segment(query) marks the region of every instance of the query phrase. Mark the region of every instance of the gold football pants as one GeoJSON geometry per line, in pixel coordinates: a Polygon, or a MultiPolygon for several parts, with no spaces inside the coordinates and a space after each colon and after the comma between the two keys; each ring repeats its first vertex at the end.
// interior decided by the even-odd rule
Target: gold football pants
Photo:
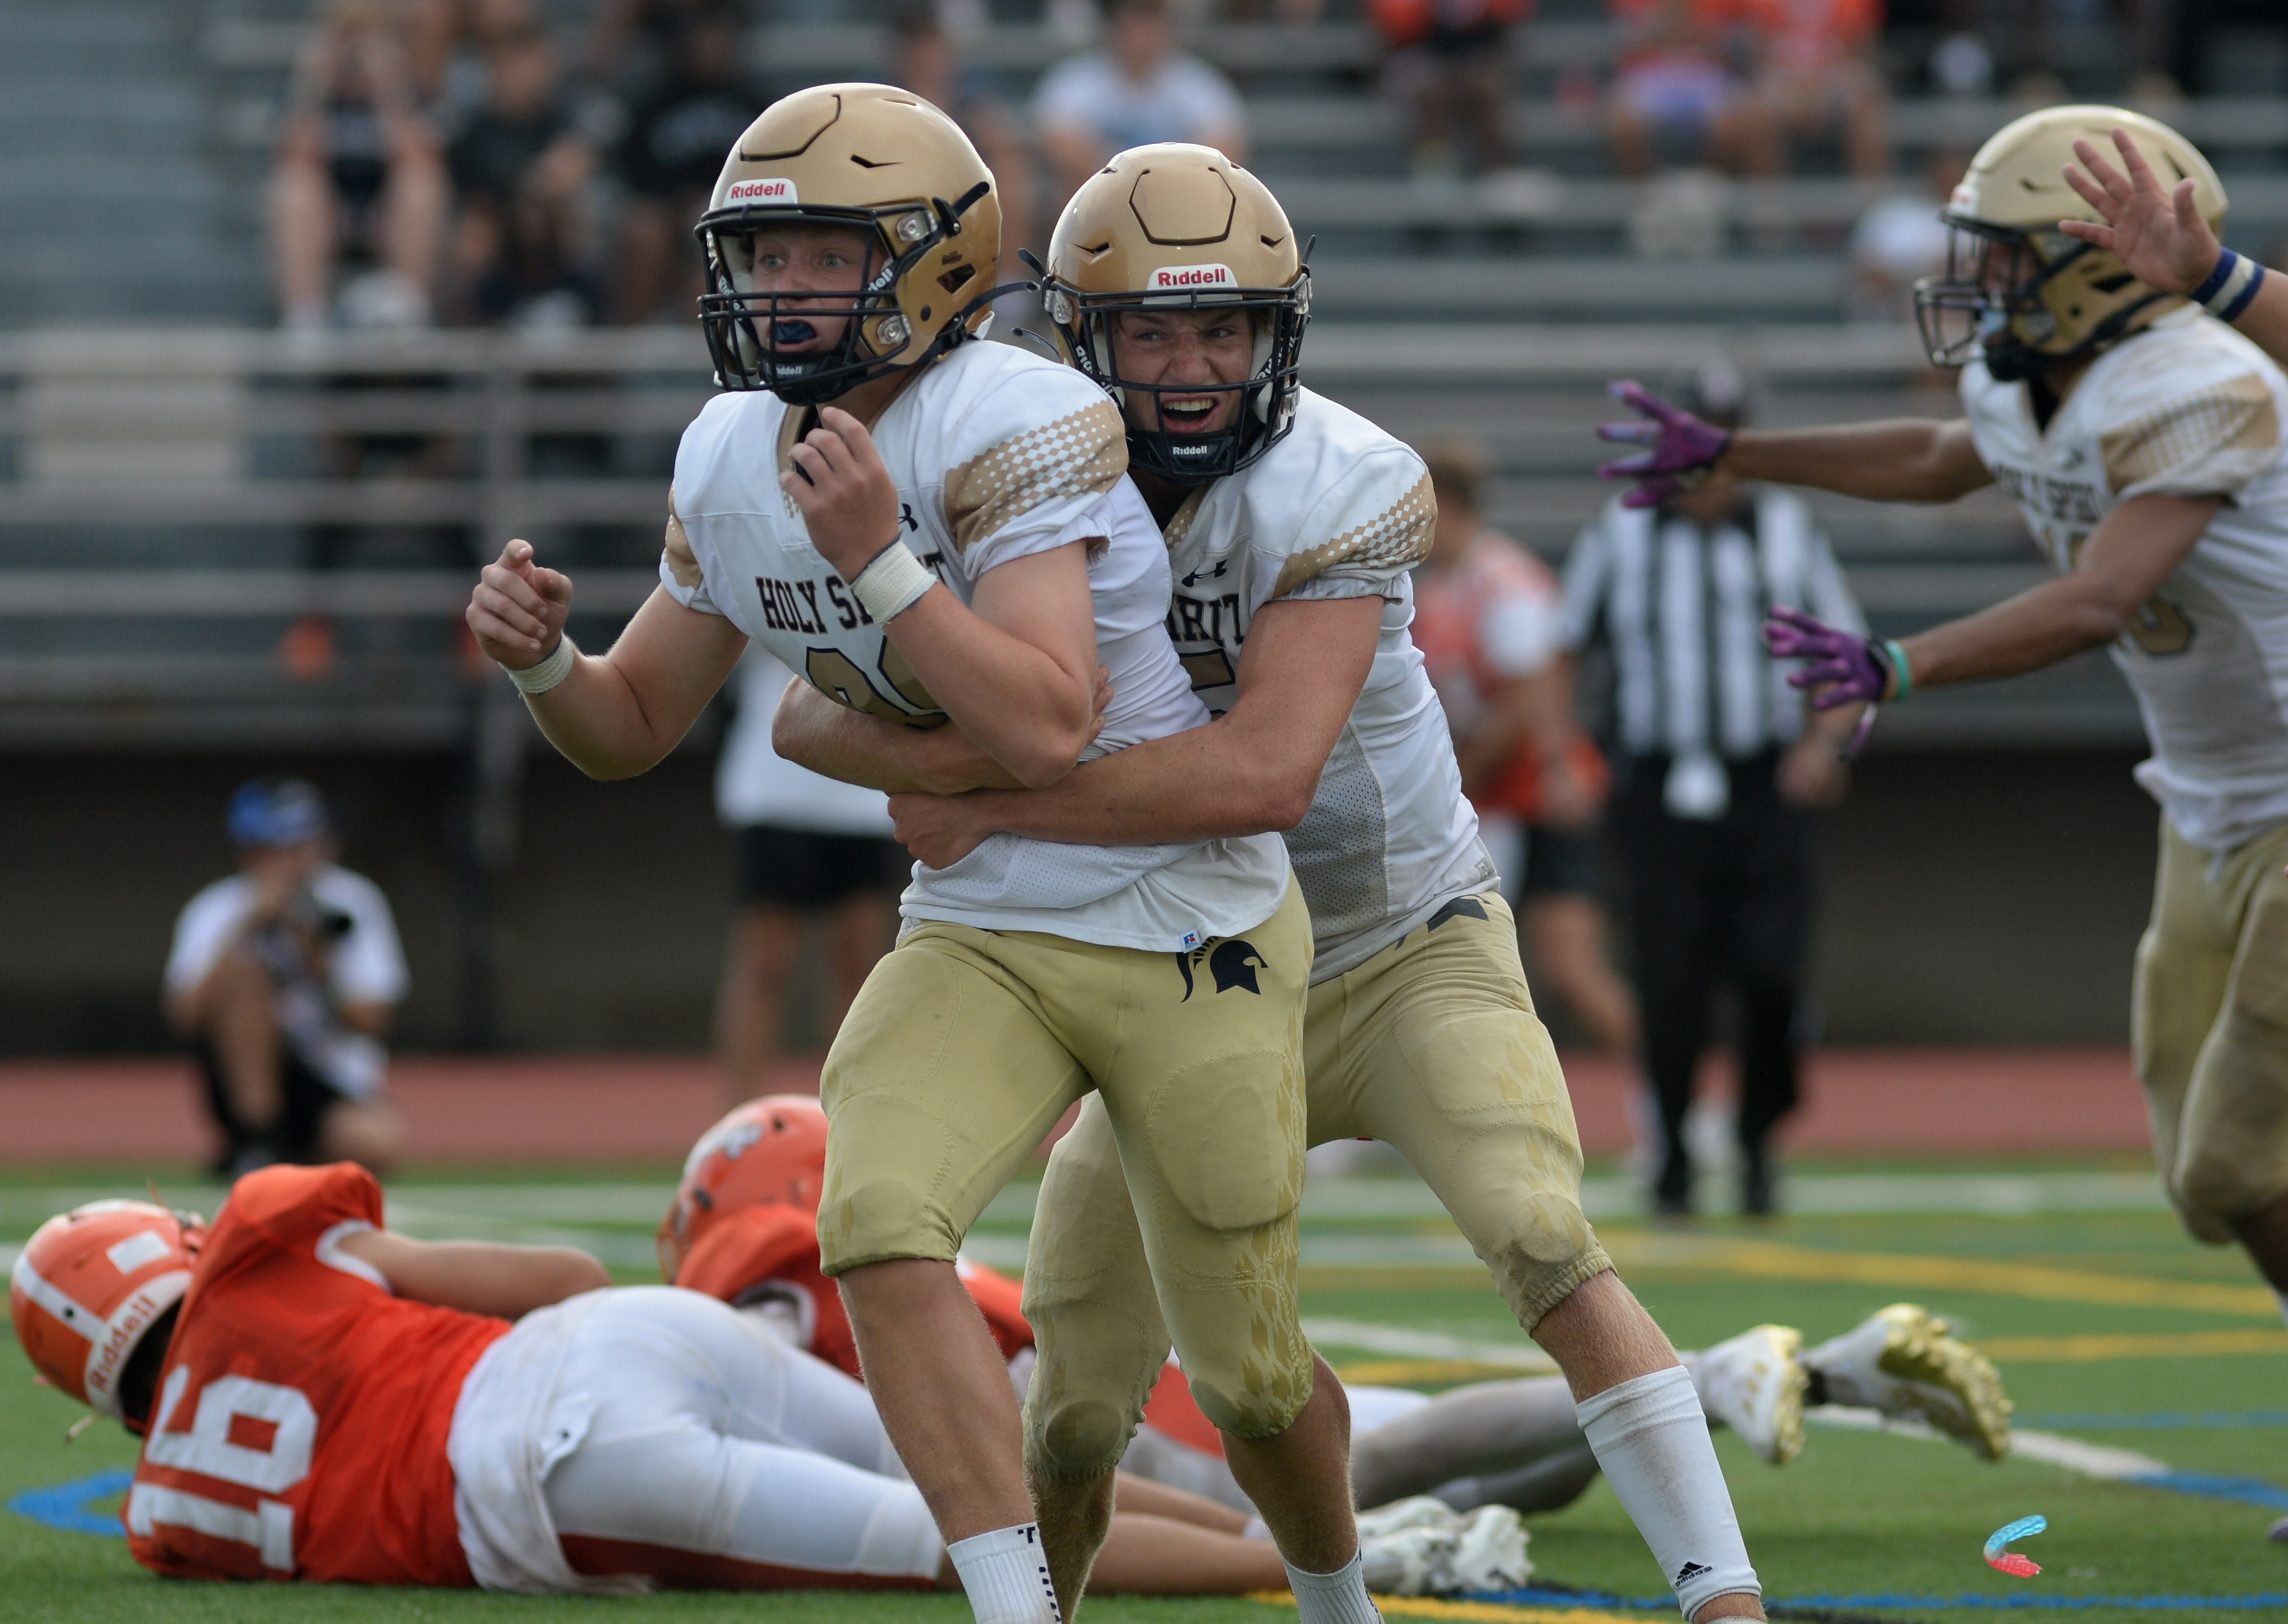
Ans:
{"type": "Polygon", "coordinates": [[[2133,1009],[2133,1040],[2138,1073],[2148,1095],[2157,1166],[2171,1199],[2191,1234],[2213,1245],[2235,1238],[2228,1221],[2252,1214],[2288,1193],[2288,823],[2276,826],[2220,857],[2182,839],[2164,817],[2151,919],[2137,950],[2133,1009]]]}
{"type": "Polygon", "coordinates": [[[1292,881],[1278,912],[1241,937],[1219,938],[1184,954],[1105,947],[1036,933],[991,932],[936,920],[914,928],[870,975],[830,1049],[821,1086],[830,1128],[818,1230],[825,1273],[898,1258],[952,1260],[973,1222],[1073,1103],[1089,1095],[1107,1126],[1114,1182],[1141,1254],[1132,1310],[1180,1350],[1203,1411],[1242,1437],[1283,1431],[1312,1395],[1311,1355],[1298,1322],[1296,1214],[1302,1182],[1304,1109],[1299,1030],[1313,951],[1307,909],[1292,881]]]}
{"type": "MultiPolygon", "coordinates": [[[[1310,1143],[1367,1135],[1394,1144],[1429,1183],[1490,1270],[1501,1294],[1528,1331],[1583,1282],[1612,1267],[1580,1208],[1581,1150],[1569,1099],[1547,1033],[1531,1007],[1509,907],[1492,894],[1460,900],[1360,967],[1311,988],[1303,1032],[1310,1143]]],[[[1052,1156],[1037,1211],[1025,1274],[1025,1314],[1036,1331],[1038,1359],[1026,1406],[1029,1466],[1049,1480],[1091,1479],[1116,1466],[1168,1351],[1171,1338],[1158,1319],[1110,1115],[1092,1100],[1052,1156]]]]}

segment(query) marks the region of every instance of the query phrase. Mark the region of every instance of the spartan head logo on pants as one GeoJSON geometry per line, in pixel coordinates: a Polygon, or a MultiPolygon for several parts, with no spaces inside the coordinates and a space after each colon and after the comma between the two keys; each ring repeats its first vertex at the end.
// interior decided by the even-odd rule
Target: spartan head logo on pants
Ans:
{"type": "Polygon", "coordinates": [[[1204,955],[1219,994],[1236,986],[1260,997],[1257,967],[1267,967],[1267,962],[1250,941],[1235,937],[1176,955],[1186,990],[1182,1001],[1188,1001],[1194,990],[1193,967],[1204,955]]]}

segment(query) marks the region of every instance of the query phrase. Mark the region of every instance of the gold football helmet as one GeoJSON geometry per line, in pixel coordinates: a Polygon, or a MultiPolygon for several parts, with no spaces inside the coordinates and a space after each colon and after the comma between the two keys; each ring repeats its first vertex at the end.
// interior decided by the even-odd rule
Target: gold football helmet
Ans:
{"type": "Polygon", "coordinates": [[[1165,142],[1120,152],[1076,193],[1055,227],[1043,283],[1045,306],[1065,358],[1118,399],[1151,398],[1155,427],[1127,429],[1132,466],[1180,484],[1200,484],[1248,466],[1291,429],[1299,387],[1298,355],[1309,314],[1310,275],[1282,206],[1260,180],[1211,147],[1165,142]],[[1112,322],[1121,311],[1238,306],[1254,323],[1253,368],[1244,382],[1229,386],[1142,385],[1121,378],[1113,358],[1112,322]],[[1169,424],[1161,401],[1167,394],[1195,396],[1230,389],[1241,392],[1241,409],[1229,428],[1208,434],[1186,433],[1169,424]]]}
{"type": "Polygon", "coordinates": [[[2060,220],[2101,219],[2062,179],[2077,137],[2110,152],[2110,131],[2124,129],[2168,190],[2188,177],[2195,181],[2197,206],[2213,228],[2222,222],[2226,195],[2213,168],[2189,139],[2155,119],[2126,109],[2101,106],[2065,106],[2029,114],[2006,125],[1982,146],[1940,216],[1951,228],[1947,275],[1919,281],[1914,291],[1918,322],[1933,364],[1958,368],[1982,352],[1991,375],[2006,382],[2029,377],[2041,362],[2101,348],[2185,302],[2136,281],[2116,255],[2059,231],[2060,220]]]}
{"type": "Polygon", "coordinates": [[[909,91],[854,82],[814,87],[784,98],[763,111],[734,146],[695,230],[707,258],[707,291],[698,303],[719,387],[768,390],[793,404],[817,405],[895,367],[918,365],[987,329],[1003,228],[993,178],[966,136],[948,115],[909,91]],[[867,248],[858,288],[846,296],[763,291],[754,285],[755,233],[785,226],[855,228],[866,234],[867,248]],[[807,342],[820,319],[844,318],[841,337],[830,348],[780,353],[778,344],[807,342]]]}

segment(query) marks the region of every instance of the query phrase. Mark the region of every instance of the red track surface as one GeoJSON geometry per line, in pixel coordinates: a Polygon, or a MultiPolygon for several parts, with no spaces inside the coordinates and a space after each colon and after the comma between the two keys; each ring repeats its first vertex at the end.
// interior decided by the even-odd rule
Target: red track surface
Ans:
{"type": "MultiPolygon", "coordinates": [[[[2109,1048],[1821,1051],[1807,1066],[1806,1104],[1784,1132],[1792,1149],[1829,1152],[2113,1151],[2141,1150],[2149,1142],[2143,1103],[2125,1051],[2109,1048]]],[[[394,1067],[390,1088],[408,1119],[410,1158],[425,1162],[584,1162],[678,1159],[722,1108],[718,1081],[705,1059],[686,1056],[407,1057],[394,1067]]],[[[139,1060],[0,1063],[0,1163],[203,1159],[211,1141],[187,1063],[139,1060]]],[[[1598,1056],[1570,1055],[1566,1065],[1585,1148],[1592,1156],[1617,1152],[1631,1142],[1625,1071],[1598,1056]]],[[[815,1090],[816,1061],[789,1063],[781,1087],[815,1090]]],[[[1721,1066],[1711,1063],[1705,1086],[1729,1087],[1721,1066]]]]}

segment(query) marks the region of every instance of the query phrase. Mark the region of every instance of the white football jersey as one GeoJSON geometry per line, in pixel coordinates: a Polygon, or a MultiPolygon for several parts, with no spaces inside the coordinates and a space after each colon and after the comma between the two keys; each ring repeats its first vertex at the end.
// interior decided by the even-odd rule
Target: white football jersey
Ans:
{"type": "Polygon", "coordinates": [[[1462,786],[1443,711],[1408,631],[1413,615],[1410,571],[1428,552],[1436,517],[1429,478],[1416,453],[1363,418],[1307,389],[1300,392],[1292,431],[1251,466],[1200,489],[1165,528],[1175,585],[1167,628],[1198,695],[1215,715],[1230,709],[1241,649],[1254,615],[1268,601],[1378,595],[1385,600],[1379,641],[1366,684],[1331,752],[1308,814],[1284,839],[1315,929],[1315,983],[1347,972],[1422,922],[1447,900],[1495,885],[1497,875],[1462,786]]]}
{"type": "MultiPolygon", "coordinates": [[[[1090,566],[1098,660],[1109,670],[1114,697],[1090,757],[1204,723],[1207,718],[1162,629],[1171,591],[1167,556],[1147,507],[1125,475],[1124,431],[1105,395],[1077,373],[1012,346],[966,344],[926,369],[886,410],[871,434],[901,493],[903,542],[965,603],[990,568],[1084,539],[1108,538],[1090,566]]],[[[886,636],[812,544],[800,512],[778,482],[788,452],[809,415],[763,392],[719,394],[685,432],[679,450],[662,583],[686,607],[726,616],[790,669],[852,709],[919,726],[943,715],[886,636]]],[[[901,907],[905,918],[1048,933],[1103,945],[1174,951],[1253,927],[1279,907],[1289,868],[1275,836],[1118,848],[1060,844],[998,833],[944,870],[917,866],[901,907]]]]}
{"type": "Polygon", "coordinates": [[[2112,656],[2135,691],[2154,754],[2136,773],[2188,841],[2225,852],[2288,816],[2288,447],[2281,430],[2288,410],[2288,378],[2250,341],[2190,306],[2103,353],[2080,378],[2044,431],[2036,425],[2024,383],[1998,384],[1979,361],[1964,368],[1960,389],[1981,458],[2015,500],[2030,527],[2060,570],[2072,569],[2081,545],[2119,502],[2148,493],[2225,498],[2209,529],[2141,611],[2136,629],[2115,644],[2112,656]]]}

